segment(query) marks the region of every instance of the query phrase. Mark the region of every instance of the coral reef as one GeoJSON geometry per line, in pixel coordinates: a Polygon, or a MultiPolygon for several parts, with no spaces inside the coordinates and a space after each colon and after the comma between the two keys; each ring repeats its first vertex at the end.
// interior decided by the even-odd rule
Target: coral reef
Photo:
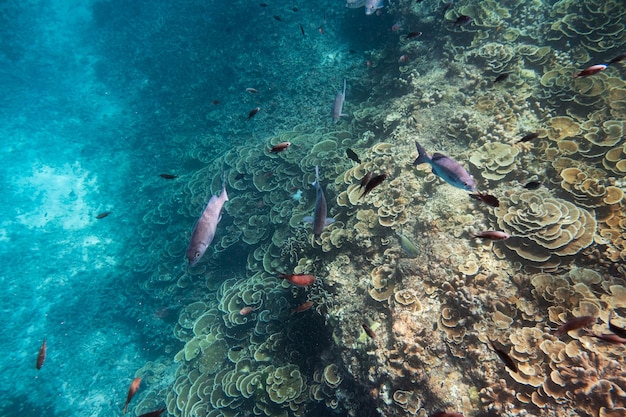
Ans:
{"type": "Polygon", "coordinates": [[[494,210],[499,227],[514,237],[506,241],[505,245],[526,260],[547,267],[560,265],[560,258],[575,255],[592,243],[596,230],[597,223],[592,213],[565,200],[554,197],[544,190],[535,190],[512,194],[509,199],[501,201],[500,206],[494,210]]]}
{"type": "MultiPolygon", "coordinates": [[[[401,41],[398,48],[372,52],[380,68],[352,85],[373,94],[351,104],[351,117],[332,127],[304,123],[279,131],[261,142],[232,147],[222,157],[190,176],[184,188],[169,190],[143,220],[154,227],[141,232],[140,241],[145,250],[171,259],[183,256],[184,242],[174,239],[163,247],[154,238],[158,230],[185,235],[171,223],[178,216],[192,219],[209,191],[220,187],[219,172],[225,170],[231,199],[208,262],[191,271],[173,271],[139,258],[137,271],[149,275],[145,287],[158,295],[193,289],[175,327],[175,335],[185,346],[174,356],[179,366],[173,388],[167,395],[168,413],[178,416],[211,415],[301,416],[313,411],[356,414],[369,410],[388,416],[429,415],[442,408],[473,416],[490,410],[506,415],[618,415],[626,406],[619,347],[602,342],[579,329],[556,337],[552,331],[572,317],[598,316],[591,330],[604,333],[610,309],[625,316],[626,232],[624,119],[626,86],[614,66],[592,77],[573,79],[574,70],[625,43],[624,6],[616,3],[558,1],[552,8],[540,2],[491,1],[461,3],[444,13],[448,21],[464,14],[473,18],[467,25],[448,24],[438,28],[442,51],[437,66],[426,65],[435,53],[417,42],[401,41]],[[500,206],[493,208],[474,203],[466,194],[438,180],[427,167],[413,167],[415,139],[442,150],[470,168],[480,188],[497,196],[500,206]],[[317,165],[333,223],[316,239],[302,219],[312,213],[316,194],[310,185],[317,165]],[[309,288],[293,288],[275,277],[279,272],[315,274],[317,282],[309,288]],[[499,229],[512,237],[498,243],[469,238],[479,229],[499,229]],[[236,278],[210,264],[232,255],[243,271],[236,278]],[[369,174],[387,174],[387,180],[364,196],[361,180],[369,174]],[[414,53],[415,61],[398,66],[396,52],[414,53]],[[284,153],[269,153],[269,147],[280,142],[293,143],[284,153]],[[500,355],[508,355],[518,366],[518,372],[504,366],[500,355]],[[300,315],[290,311],[307,300],[313,307],[300,315]],[[347,147],[359,154],[360,163],[345,157],[347,147]],[[531,180],[542,182],[538,189],[521,188],[531,180]],[[538,132],[533,140],[519,141],[528,132],[538,132]],[[510,75],[497,84],[492,80],[503,73],[510,75]]],[[[402,11],[407,22],[419,22],[425,6],[401,2],[388,6],[389,13],[402,11]]]]}

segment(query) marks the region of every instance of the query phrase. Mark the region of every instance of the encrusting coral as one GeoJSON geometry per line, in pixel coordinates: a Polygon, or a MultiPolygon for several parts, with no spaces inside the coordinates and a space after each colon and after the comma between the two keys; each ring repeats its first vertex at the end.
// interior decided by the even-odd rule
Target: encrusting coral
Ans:
{"type": "MultiPolygon", "coordinates": [[[[623,324],[626,295],[622,280],[626,258],[626,212],[623,199],[626,152],[623,141],[626,88],[616,65],[593,77],[572,79],[575,71],[624,41],[623,6],[613,1],[574,2],[562,0],[548,7],[540,2],[490,1],[458,5],[444,14],[449,21],[466,14],[474,19],[468,25],[444,24],[441,64],[434,69],[424,64],[430,53],[419,41],[403,42],[402,48],[425,54],[400,68],[390,51],[375,52],[393,71],[372,71],[357,86],[368,91],[402,92],[403,96],[351,103],[351,114],[337,131],[314,124],[301,124],[258,143],[232,147],[224,156],[190,176],[186,185],[164,192],[162,201],[147,212],[144,221],[156,228],[139,232],[142,249],[169,259],[183,257],[185,231],[174,225],[178,215],[193,220],[211,190],[219,190],[221,170],[226,171],[230,197],[208,262],[186,271],[157,266],[147,259],[138,259],[137,272],[150,275],[144,287],[159,295],[190,293],[173,332],[184,345],[175,357],[179,368],[167,401],[168,413],[177,416],[302,416],[314,410],[353,414],[363,402],[387,416],[428,415],[438,410],[454,410],[470,415],[492,411],[507,415],[618,415],[626,406],[619,347],[602,342],[579,329],[555,337],[554,330],[573,317],[596,316],[591,332],[605,333],[609,310],[616,309],[614,321],[623,324]],[[444,150],[471,170],[480,189],[498,196],[499,207],[486,207],[436,178],[427,167],[412,167],[416,138],[444,150]],[[314,168],[318,165],[332,223],[315,239],[303,219],[314,212],[314,168]],[[314,273],[317,282],[309,288],[295,288],[276,278],[278,273],[314,273]],[[499,229],[512,237],[495,243],[470,238],[470,231],[499,229]],[[212,263],[228,255],[239,260],[245,277],[221,270],[212,263]],[[360,182],[368,174],[388,174],[385,181],[365,196],[360,182]],[[269,153],[269,146],[285,141],[293,143],[284,153],[269,153]],[[506,367],[494,347],[511,357],[519,371],[506,367]],[[165,244],[154,239],[163,230],[175,237],[165,244]],[[359,154],[361,163],[344,157],[348,147],[359,154]],[[520,144],[518,140],[528,132],[538,132],[536,138],[520,144]],[[538,189],[521,188],[532,179],[542,183],[538,189]],[[399,232],[416,247],[407,253],[399,232]],[[313,304],[303,313],[294,312],[305,301],[313,304]],[[553,43],[539,44],[547,35],[553,43]]],[[[425,2],[387,5],[402,11],[405,19],[418,22],[425,2]]]]}

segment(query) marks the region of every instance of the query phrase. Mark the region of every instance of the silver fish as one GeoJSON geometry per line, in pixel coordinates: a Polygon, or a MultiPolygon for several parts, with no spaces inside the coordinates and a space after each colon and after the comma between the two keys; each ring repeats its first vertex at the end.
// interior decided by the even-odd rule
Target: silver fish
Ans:
{"type": "Polygon", "coordinates": [[[473,179],[467,171],[456,161],[442,154],[438,153],[433,154],[432,159],[416,140],[416,145],[418,153],[418,158],[414,161],[413,165],[418,165],[424,163],[428,163],[431,165],[433,173],[441,178],[451,185],[463,189],[474,192],[475,190],[475,184],[473,179]]]}
{"type": "Polygon", "coordinates": [[[317,165],[315,168],[316,178],[312,184],[316,189],[316,199],[313,217],[309,216],[305,217],[304,220],[313,224],[313,231],[316,238],[320,236],[325,226],[334,222],[334,218],[327,218],[327,205],[324,193],[319,181],[319,169],[317,165]]]}
{"type": "Polygon", "coordinates": [[[345,100],[346,88],[346,81],[344,78],[343,87],[343,91],[339,91],[336,96],[333,103],[332,108],[331,114],[334,124],[338,122],[341,116],[346,116],[342,112],[343,105],[345,100]]]}
{"type": "Polygon", "coordinates": [[[219,196],[213,195],[207,204],[201,216],[196,223],[191,238],[186,254],[190,267],[194,266],[201,258],[204,254],[214,238],[217,226],[221,218],[221,214],[224,203],[229,200],[225,187],[226,183],[225,178],[225,173],[222,174],[223,188],[219,196]]]}
{"type": "Polygon", "coordinates": [[[365,7],[365,13],[366,15],[370,15],[375,14],[376,10],[380,9],[384,7],[384,0],[366,0],[364,5],[365,7]]]}

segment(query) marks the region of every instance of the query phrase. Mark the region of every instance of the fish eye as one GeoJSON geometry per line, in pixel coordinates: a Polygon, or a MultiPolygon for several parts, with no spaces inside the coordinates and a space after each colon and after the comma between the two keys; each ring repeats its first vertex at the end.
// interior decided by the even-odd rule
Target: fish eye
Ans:
{"type": "Polygon", "coordinates": [[[200,253],[198,252],[195,253],[195,258],[198,259],[200,257],[200,253]]]}

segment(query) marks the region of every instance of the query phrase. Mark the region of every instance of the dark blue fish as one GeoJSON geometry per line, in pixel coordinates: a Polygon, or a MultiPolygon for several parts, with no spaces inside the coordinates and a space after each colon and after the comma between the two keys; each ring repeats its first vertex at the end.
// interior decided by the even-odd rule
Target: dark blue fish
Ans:
{"type": "Polygon", "coordinates": [[[508,73],[503,73],[501,74],[500,74],[495,78],[494,83],[499,83],[504,81],[508,79],[510,74],[508,73]]]}
{"type": "Polygon", "coordinates": [[[465,190],[475,192],[475,184],[473,179],[467,171],[456,161],[442,154],[438,153],[433,154],[432,159],[416,140],[416,145],[418,153],[418,157],[412,165],[417,165],[427,163],[431,165],[433,173],[441,178],[451,185],[465,190]]]}
{"type": "Polygon", "coordinates": [[[542,184],[540,181],[531,181],[522,186],[529,190],[534,190],[539,188],[542,184]]]}
{"type": "Polygon", "coordinates": [[[451,23],[453,23],[453,27],[459,26],[463,26],[468,24],[473,20],[472,17],[465,15],[459,15],[456,20],[451,23]]]}
{"type": "Polygon", "coordinates": [[[626,60],[626,53],[621,53],[621,54],[612,59],[608,62],[608,65],[610,65],[623,61],[625,58],[626,60]]]}
{"type": "Polygon", "coordinates": [[[334,222],[334,218],[327,218],[327,205],[324,193],[319,181],[319,167],[315,166],[316,178],[312,184],[316,190],[316,199],[313,217],[308,216],[303,219],[306,221],[312,223],[314,235],[316,238],[320,236],[325,226],[334,222]]]}

